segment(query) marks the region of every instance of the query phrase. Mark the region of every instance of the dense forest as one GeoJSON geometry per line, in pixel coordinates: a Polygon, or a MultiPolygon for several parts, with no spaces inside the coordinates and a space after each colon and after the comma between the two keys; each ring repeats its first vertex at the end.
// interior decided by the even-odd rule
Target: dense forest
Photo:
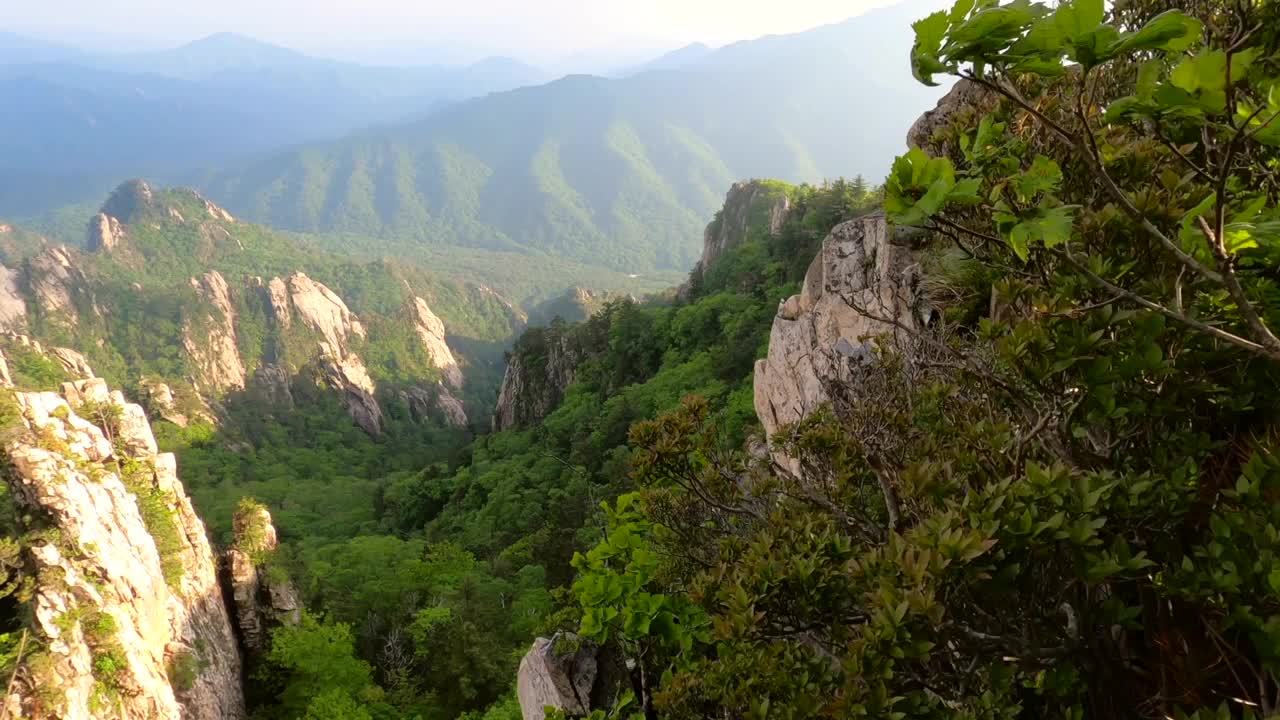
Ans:
{"type": "Polygon", "coordinates": [[[265,502],[275,516],[283,542],[271,562],[296,578],[313,613],[299,628],[278,630],[270,657],[255,676],[261,716],[325,718],[394,717],[450,718],[469,711],[504,718],[520,717],[512,686],[517,664],[533,636],[577,625],[567,589],[574,579],[573,555],[599,540],[603,521],[598,504],[631,490],[628,430],[633,423],[678,408],[683,397],[696,393],[721,407],[716,416],[731,431],[724,448],[740,445],[756,426],[751,400],[751,367],[766,343],[777,301],[795,291],[810,257],[830,226],[873,208],[876,198],[861,180],[817,187],[771,184],[772,193],[789,195],[793,218],[775,237],[764,222],[752,224],[749,238],[696,280],[687,300],[641,304],[626,298],[611,301],[587,321],[572,326],[561,321],[525,332],[511,352],[534,365],[550,345],[569,340],[585,360],[559,407],[537,425],[483,435],[467,446],[411,435],[375,443],[355,428],[333,427],[334,407],[276,415],[270,423],[246,416],[254,451],[232,451],[218,435],[161,426],[161,445],[177,452],[184,482],[216,536],[229,543],[232,516],[242,496],[265,502]]]}

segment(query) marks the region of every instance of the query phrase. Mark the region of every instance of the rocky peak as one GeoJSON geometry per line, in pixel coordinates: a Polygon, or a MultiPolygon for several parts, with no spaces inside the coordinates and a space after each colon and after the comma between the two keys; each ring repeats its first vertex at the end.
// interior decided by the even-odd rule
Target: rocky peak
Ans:
{"type": "Polygon", "coordinates": [[[235,543],[227,552],[226,568],[232,593],[241,640],[251,659],[259,660],[268,648],[270,630],[283,625],[295,625],[300,622],[302,605],[296,590],[286,573],[271,566],[272,556],[279,544],[268,508],[256,502],[245,499],[236,510],[233,521],[235,543]]]}
{"type": "MultiPolygon", "coordinates": [[[[801,292],[780,303],[771,331],[767,357],[756,362],[754,381],[754,407],[768,437],[781,427],[801,420],[832,399],[830,387],[847,380],[851,364],[859,362],[870,352],[871,336],[896,331],[895,322],[911,328],[919,323],[919,269],[909,243],[896,241],[882,213],[876,213],[840,224],[829,233],[807,271],[801,292]]],[[[783,456],[774,457],[786,467],[794,464],[783,456]]]]}
{"type": "Polygon", "coordinates": [[[535,349],[517,347],[508,360],[493,417],[493,431],[527,426],[541,420],[559,405],[567,388],[575,379],[578,367],[588,356],[568,332],[547,328],[534,331],[542,333],[542,343],[535,349]]]}
{"type": "Polygon", "coordinates": [[[727,251],[745,242],[752,228],[765,226],[770,234],[776,235],[784,225],[791,207],[790,200],[781,184],[756,180],[736,182],[728,192],[722,209],[704,231],[704,248],[698,267],[706,271],[727,251]]]}
{"type": "Polygon", "coordinates": [[[415,329],[426,353],[434,365],[441,370],[444,381],[454,389],[461,389],[464,383],[464,378],[456,358],[447,344],[444,323],[431,309],[421,297],[415,297],[413,301],[413,314],[415,322],[415,329]]]}
{"type": "Polygon", "coordinates": [[[86,247],[90,252],[108,252],[118,247],[125,237],[125,229],[119,219],[100,211],[89,223],[86,247]]]}
{"type": "Polygon", "coordinates": [[[152,208],[155,200],[155,193],[148,183],[140,179],[133,179],[124,182],[113,191],[101,208],[101,214],[112,217],[125,224],[130,224],[136,221],[144,213],[152,208]]]}
{"type": "Polygon", "coordinates": [[[79,720],[102,717],[102,705],[114,707],[118,717],[207,720],[244,718],[240,657],[217,578],[215,563],[203,526],[177,478],[173,455],[156,452],[154,437],[142,409],[109,390],[103,380],[94,378],[66,384],[62,393],[13,393],[21,413],[22,431],[11,435],[5,447],[13,469],[5,475],[30,531],[23,551],[36,579],[32,603],[33,625],[48,641],[38,657],[30,655],[13,676],[4,705],[8,717],[51,717],[79,720]]]}
{"type": "Polygon", "coordinates": [[[201,315],[193,314],[183,319],[183,346],[197,368],[198,382],[220,391],[245,388],[246,371],[238,349],[236,337],[236,317],[228,286],[222,275],[216,271],[211,271],[197,278],[192,278],[188,281],[208,313],[201,315]]]}
{"type": "Polygon", "coordinates": [[[289,297],[293,308],[303,325],[321,334],[329,345],[344,354],[351,337],[365,339],[365,330],[358,318],[349,309],[341,297],[324,285],[309,278],[305,273],[295,272],[288,280],[289,297]]]}

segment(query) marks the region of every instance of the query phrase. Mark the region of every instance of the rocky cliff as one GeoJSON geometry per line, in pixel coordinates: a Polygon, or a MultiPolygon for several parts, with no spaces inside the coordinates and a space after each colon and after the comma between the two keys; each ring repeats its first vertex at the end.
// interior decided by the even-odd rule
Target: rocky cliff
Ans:
{"type": "Polygon", "coordinates": [[[493,431],[522,427],[536,423],[557,407],[563,398],[564,393],[576,376],[579,365],[587,359],[590,353],[577,342],[573,334],[562,327],[554,326],[550,328],[540,328],[527,332],[509,356],[493,417],[493,431]]]}
{"type": "Polygon", "coordinates": [[[694,285],[728,251],[745,243],[758,233],[762,235],[776,235],[783,227],[791,210],[791,202],[786,184],[777,181],[752,180],[736,182],[728,191],[722,208],[704,230],[703,251],[688,280],[676,292],[681,297],[688,297],[694,285]]]}
{"type": "MultiPolygon", "coordinates": [[[[173,455],[159,452],[144,412],[98,378],[87,377],[64,384],[60,393],[3,390],[17,409],[6,432],[7,480],[24,525],[20,547],[32,583],[29,651],[22,658],[4,701],[7,717],[82,719],[96,718],[231,719],[244,717],[240,654],[218,581],[215,560],[204,529],[177,477],[173,455]]],[[[44,349],[29,341],[23,351],[44,349]]]]}
{"type": "Polygon", "coordinates": [[[179,424],[230,417],[226,401],[250,400],[274,403],[270,411],[293,409],[293,382],[313,382],[332,390],[359,427],[376,436],[401,418],[465,428],[470,422],[462,399],[471,367],[488,369],[490,363],[460,356],[452,338],[463,338],[478,353],[522,324],[523,316],[486,288],[438,278],[416,268],[383,262],[364,265],[319,253],[260,227],[241,222],[191,189],[161,190],[139,180],[122,184],[88,223],[86,251],[23,241],[12,253],[0,243],[0,330],[76,346],[118,377],[146,379],[139,394],[158,417],[179,424]],[[481,329],[449,325],[459,315],[481,329]],[[408,409],[391,414],[388,402],[408,409]],[[261,267],[261,278],[245,272],[261,267]]]}
{"type": "Polygon", "coordinates": [[[228,285],[224,277],[216,271],[210,271],[198,278],[191,278],[189,282],[199,301],[199,312],[192,312],[183,320],[183,347],[195,365],[197,386],[220,392],[243,389],[246,382],[246,370],[237,344],[236,327],[236,313],[231,301],[228,285]]]}
{"type": "Polygon", "coordinates": [[[919,268],[909,242],[897,241],[882,212],[838,224],[823,241],[820,250],[808,269],[801,292],[784,300],[779,306],[771,330],[767,357],[756,362],[754,384],[755,409],[767,435],[772,436],[780,427],[799,421],[831,399],[830,387],[847,379],[850,366],[868,359],[877,336],[916,326],[927,317],[927,309],[920,306],[919,268]]]}

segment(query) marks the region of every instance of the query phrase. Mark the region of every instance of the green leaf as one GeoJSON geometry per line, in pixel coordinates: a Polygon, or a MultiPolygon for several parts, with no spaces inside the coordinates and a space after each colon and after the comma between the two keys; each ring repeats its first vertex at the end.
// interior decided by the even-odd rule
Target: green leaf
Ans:
{"type": "Polygon", "coordinates": [[[1113,56],[1123,53],[1148,50],[1161,50],[1169,52],[1180,52],[1189,49],[1201,38],[1202,23],[1178,10],[1170,10],[1158,15],[1137,31],[1123,35],[1114,46],[1108,49],[1109,54],[1113,56]]]}
{"type": "Polygon", "coordinates": [[[940,49],[949,24],[946,12],[938,11],[912,24],[916,37],[911,53],[911,62],[913,75],[920,82],[929,86],[936,86],[932,76],[937,73],[945,72],[948,68],[939,58],[940,49]]]}
{"type": "Polygon", "coordinates": [[[962,60],[981,60],[984,51],[990,52],[997,50],[1013,39],[1021,35],[1023,30],[1035,17],[1026,3],[986,8],[974,14],[966,21],[950,33],[946,50],[953,59],[962,60]]]}
{"type": "Polygon", "coordinates": [[[1162,67],[1160,62],[1153,59],[1140,64],[1135,90],[1138,98],[1145,101],[1151,100],[1158,83],[1162,67]]]}
{"type": "Polygon", "coordinates": [[[1013,186],[1021,201],[1025,202],[1041,193],[1049,193],[1057,189],[1062,179],[1061,169],[1056,162],[1044,155],[1037,155],[1030,168],[1013,181],[1013,186]]]}
{"type": "Polygon", "coordinates": [[[981,180],[977,178],[967,178],[956,183],[948,193],[946,199],[947,202],[954,202],[962,204],[979,204],[984,200],[980,193],[981,187],[981,180]]]}
{"type": "Polygon", "coordinates": [[[1075,2],[1065,2],[1060,5],[1054,15],[1054,23],[1063,34],[1074,40],[1094,30],[1102,23],[1104,15],[1104,9],[1102,0],[1075,0],[1075,2]]]}

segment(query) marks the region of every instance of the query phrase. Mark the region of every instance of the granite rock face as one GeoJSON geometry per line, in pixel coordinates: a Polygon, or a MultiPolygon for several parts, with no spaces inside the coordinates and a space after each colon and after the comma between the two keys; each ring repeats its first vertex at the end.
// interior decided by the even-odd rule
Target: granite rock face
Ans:
{"type": "Polygon", "coordinates": [[[363,325],[340,297],[326,286],[313,280],[301,271],[290,276],[287,282],[290,300],[294,312],[304,326],[320,334],[328,345],[341,354],[345,354],[352,338],[364,339],[366,335],[363,325]]]}
{"type": "Polygon", "coordinates": [[[198,369],[197,384],[221,392],[244,389],[246,380],[246,372],[236,340],[236,316],[227,282],[218,271],[212,271],[189,281],[208,313],[201,317],[186,317],[183,329],[183,346],[198,369]]]}
{"type": "Polygon", "coordinates": [[[941,150],[934,141],[934,135],[936,131],[949,125],[958,112],[980,110],[985,106],[994,104],[993,94],[978,84],[966,79],[960,79],[938,102],[935,108],[927,111],[920,116],[908,131],[906,139],[908,147],[927,149],[936,154],[941,150]]]}
{"type": "MultiPolygon", "coordinates": [[[[754,380],[754,407],[768,437],[782,427],[800,420],[831,400],[830,387],[847,379],[850,364],[860,362],[870,354],[876,336],[918,326],[922,316],[918,303],[919,268],[909,243],[897,244],[883,214],[877,213],[843,223],[832,230],[808,269],[801,292],[781,302],[772,326],[767,357],[756,362],[754,380]]],[[[793,463],[776,453],[774,458],[787,467],[793,463]]]]}
{"type": "Polygon", "coordinates": [[[20,272],[0,264],[0,332],[13,332],[20,331],[25,328],[27,316],[27,308],[26,301],[21,291],[20,286],[22,279],[20,272]]]}
{"type": "Polygon", "coordinates": [[[344,402],[353,421],[369,434],[376,437],[382,433],[383,412],[375,396],[376,387],[360,357],[353,353],[343,355],[342,349],[321,341],[320,367],[325,384],[342,394],[344,402]]]}
{"type": "Polygon", "coordinates": [[[597,656],[597,648],[589,642],[583,642],[575,636],[557,633],[553,638],[537,638],[519,665],[516,688],[521,708],[523,720],[544,720],[546,706],[560,709],[569,717],[584,717],[596,706],[592,704],[593,691],[601,674],[597,656]]]}
{"type": "Polygon", "coordinates": [[[78,323],[79,315],[77,299],[86,298],[87,286],[83,273],[76,265],[71,251],[62,246],[51,246],[28,260],[26,278],[31,300],[45,316],[55,318],[64,323],[73,326],[78,323]]]}
{"type": "Polygon", "coordinates": [[[415,297],[412,308],[416,332],[428,357],[436,367],[440,369],[444,382],[454,389],[462,389],[464,382],[463,374],[456,358],[447,343],[444,323],[431,309],[423,299],[415,297]]]}
{"type": "Polygon", "coordinates": [[[508,360],[493,417],[493,431],[527,426],[541,420],[559,405],[568,386],[574,381],[579,365],[587,358],[566,333],[548,338],[544,362],[538,365],[529,364],[521,353],[513,353],[508,360]]]}
{"type": "Polygon", "coordinates": [[[109,252],[119,246],[125,237],[125,230],[119,219],[104,212],[100,212],[91,219],[88,228],[86,249],[91,252],[109,252]]]}
{"type": "Polygon", "coordinates": [[[99,708],[104,687],[116,701],[114,717],[207,720],[244,718],[240,655],[220,588],[214,558],[202,524],[178,480],[173,455],[155,452],[155,441],[143,410],[109,389],[100,378],[66,383],[62,393],[15,393],[25,430],[10,439],[5,448],[13,466],[8,478],[14,498],[44,530],[24,550],[37,573],[33,621],[47,638],[47,662],[22,668],[4,704],[11,717],[48,717],[76,720],[105,717],[99,708]],[[164,513],[143,515],[140,496],[164,507],[164,513]],[[98,659],[110,654],[118,670],[105,676],[98,659]],[[114,406],[115,422],[100,413],[104,406],[114,406]],[[175,666],[187,670],[180,681],[171,680],[175,666]]]}
{"type": "Polygon", "coordinates": [[[749,239],[749,231],[762,219],[767,219],[768,232],[774,236],[781,230],[791,208],[790,198],[763,182],[753,180],[735,183],[726,195],[725,205],[718,216],[704,231],[704,247],[698,266],[705,271],[710,268],[724,253],[749,239]]]}
{"type": "Polygon", "coordinates": [[[703,251],[688,280],[677,288],[677,296],[687,299],[699,278],[711,270],[724,254],[748,241],[752,231],[763,231],[776,236],[785,224],[791,212],[790,197],[778,186],[767,181],[751,180],[735,182],[727,194],[722,208],[704,230],[703,251]]]}

